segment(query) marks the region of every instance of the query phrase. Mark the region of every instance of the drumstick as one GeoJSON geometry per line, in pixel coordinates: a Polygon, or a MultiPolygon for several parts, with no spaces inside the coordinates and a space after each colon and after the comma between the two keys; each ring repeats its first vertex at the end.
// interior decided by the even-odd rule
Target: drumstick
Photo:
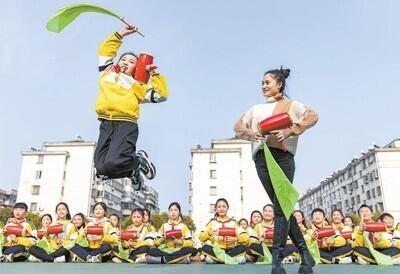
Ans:
{"type": "MultiPolygon", "coordinates": [[[[120,20],[129,27],[132,28],[136,27],[135,26],[131,24],[127,21],[126,20],[124,17],[121,17],[120,20]]],[[[142,36],[143,38],[144,36],[144,35],[141,31],[140,32],[138,28],[136,31],[136,32],[142,36]]]]}

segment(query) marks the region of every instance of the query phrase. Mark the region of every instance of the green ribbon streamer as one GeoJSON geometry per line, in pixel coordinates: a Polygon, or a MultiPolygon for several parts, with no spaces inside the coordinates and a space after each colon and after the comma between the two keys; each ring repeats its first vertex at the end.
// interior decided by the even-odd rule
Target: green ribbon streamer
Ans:
{"type": "Polygon", "coordinates": [[[121,259],[126,261],[130,263],[134,263],[134,261],[130,259],[130,250],[128,249],[124,249],[122,246],[122,244],[120,240],[118,243],[118,253],[114,254],[121,259]]]}
{"type": "Polygon", "coordinates": [[[161,244],[159,247],[159,249],[166,253],[171,254],[181,249],[182,248],[174,248],[168,247],[164,244],[161,244]]]}
{"type": "Polygon", "coordinates": [[[76,4],[62,8],[56,13],[51,17],[47,23],[46,27],[48,31],[59,33],[68,25],[78,17],[81,13],[90,12],[100,13],[108,15],[115,17],[119,19],[122,17],[100,6],[91,4],[76,4]]]}
{"type": "Polygon", "coordinates": [[[368,249],[374,258],[376,262],[378,265],[387,266],[393,265],[393,259],[389,256],[383,254],[375,250],[366,233],[365,231],[363,234],[364,241],[366,244],[368,249]]]}
{"type": "Polygon", "coordinates": [[[50,254],[54,252],[55,250],[52,248],[50,243],[46,237],[44,237],[36,243],[36,247],[37,246],[43,249],[48,254],[50,254]]]}
{"type": "Polygon", "coordinates": [[[4,235],[0,235],[0,257],[2,255],[2,251],[4,243],[4,235]]]}
{"type": "Polygon", "coordinates": [[[214,247],[213,250],[217,258],[224,262],[226,264],[231,265],[238,264],[238,262],[233,258],[227,254],[226,254],[225,250],[224,250],[219,247],[214,247]]]}
{"type": "Polygon", "coordinates": [[[260,262],[256,262],[256,264],[271,264],[272,262],[272,255],[267,246],[265,243],[262,243],[263,253],[264,253],[263,260],[260,262]]]}
{"type": "Polygon", "coordinates": [[[265,142],[263,142],[264,152],[266,163],[275,194],[287,220],[289,220],[291,215],[299,197],[299,194],[296,189],[289,180],[284,173],[273,157],[268,147],[265,142]]]}
{"type": "Polygon", "coordinates": [[[308,250],[310,254],[314,260],[316,266],[320,261],[320,254],[318,245],[317,241],[312,241],[312,243],[306,243],[307,247],[308,250]]]}

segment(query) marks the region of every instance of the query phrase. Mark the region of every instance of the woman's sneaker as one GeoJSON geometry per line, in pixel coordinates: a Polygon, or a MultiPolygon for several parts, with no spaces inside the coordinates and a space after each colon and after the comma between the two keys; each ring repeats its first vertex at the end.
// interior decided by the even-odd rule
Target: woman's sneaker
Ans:
{"type": "Polygon", "coordinates": [[[141,150],[139,150],[136,154],[140,162],[139,167],[140,170],[147,179],[152,180],[156,175],[156,169],[154,165],[149,159],[148,155],[145,151],[141,150]]]}

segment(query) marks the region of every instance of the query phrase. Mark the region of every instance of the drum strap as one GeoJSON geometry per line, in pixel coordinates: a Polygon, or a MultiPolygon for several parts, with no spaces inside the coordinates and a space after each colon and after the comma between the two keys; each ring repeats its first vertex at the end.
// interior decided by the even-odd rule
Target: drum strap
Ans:
{"type": "Polygon", "coordinates": [[[272,115],[284,113],[288,113],[291,105],[291,101],[285,100],[286,99],[282,99],[278,101],[272,114],[272,115]]]}

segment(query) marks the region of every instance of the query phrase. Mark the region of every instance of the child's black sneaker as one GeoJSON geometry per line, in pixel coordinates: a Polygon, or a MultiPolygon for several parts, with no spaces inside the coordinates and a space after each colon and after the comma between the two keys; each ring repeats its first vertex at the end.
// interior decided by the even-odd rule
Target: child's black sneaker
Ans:
{"type": "Polygon", "coordinates": [[[148,156],[146,152],[142,150],[141,150],[136,153],[136,154],[140,162],[139,167],[140,170],[146,178],[150,180],[154,178],[156,175],[156,169],[153,163],[150,161],[148,156]]]}
{"type": "Polygon", "coordinates": [[[132,185],[132,186],[135,191],[139,191],[141,188],[143,183],[143,179],[140,173],[140,171],[139,166],[133,173],[130,178],[132,185]]]}

